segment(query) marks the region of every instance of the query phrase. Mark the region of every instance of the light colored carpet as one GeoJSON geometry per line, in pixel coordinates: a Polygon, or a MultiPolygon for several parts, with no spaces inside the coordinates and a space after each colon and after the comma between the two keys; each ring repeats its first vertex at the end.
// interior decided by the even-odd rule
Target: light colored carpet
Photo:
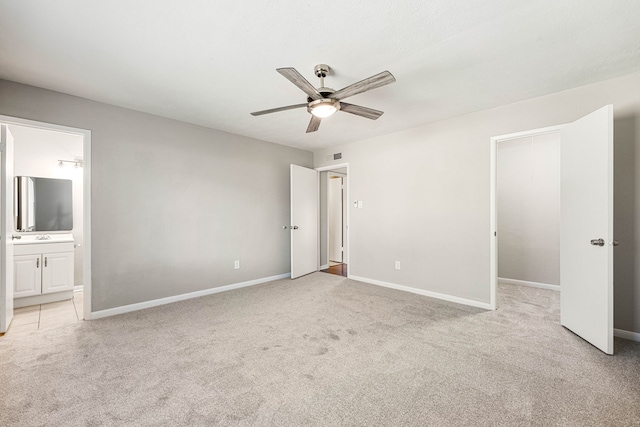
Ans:
{"type": "Polygon", "coordinates": [[[84,322],[55,329],[12,334],[0,339],[0,425],[8,425],[362,425],[640,425],[640,344],[616,339],[616,356],[607,356],[560,326],[558,292],[502,284],[499,311],[489,312],[357,282],[339,276],[317,273],[295,280],[283,280],[96,321],[84,322]]]}

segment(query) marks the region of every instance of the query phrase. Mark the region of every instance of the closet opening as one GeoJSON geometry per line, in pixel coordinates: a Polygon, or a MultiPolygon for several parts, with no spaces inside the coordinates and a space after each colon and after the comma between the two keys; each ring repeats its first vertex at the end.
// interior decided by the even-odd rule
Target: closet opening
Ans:
{"type": "Polygon", "coordinates": [[[560,137],[559,132],[548,133],[501,141],[497,145],[497,229],[498,251],[498,282],[508,283],[554,290],[560,289],[560,178],[559,159],[560,137]]]}

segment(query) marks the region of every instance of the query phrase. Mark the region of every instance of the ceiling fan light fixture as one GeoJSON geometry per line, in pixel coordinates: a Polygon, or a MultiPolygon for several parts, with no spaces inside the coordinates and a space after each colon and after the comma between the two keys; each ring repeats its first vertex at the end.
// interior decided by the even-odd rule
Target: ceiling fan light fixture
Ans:
{"type": "Polygon", "coordinates": [[[326,118],[332,115],[340,109],[340,105],[339,101],[333,99],[329,99],[323,98],[310,102],[308,106],[308,112],[317,117],[322,118],[326,118]]]}

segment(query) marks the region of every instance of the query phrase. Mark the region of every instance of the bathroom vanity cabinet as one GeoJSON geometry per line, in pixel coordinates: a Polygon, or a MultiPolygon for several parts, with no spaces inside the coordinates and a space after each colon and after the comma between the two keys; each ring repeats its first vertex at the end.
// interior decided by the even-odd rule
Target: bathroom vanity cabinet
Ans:
{"type": "MultiPolygon", "coordinates": [[[[43,243],[39,243],[14,244],[14,297],[18,306],[31,305],[25,300],[22,304],[18,304],[18,299],[48,294],[57,294],[45,298],[47,302],[64,299],[68,299],[69,291],[73,291],[74,285],[74,241],[57,241],[53,240],[43,243]]],[[[35,299],[33,303],[39,303],[35,299]]]]}

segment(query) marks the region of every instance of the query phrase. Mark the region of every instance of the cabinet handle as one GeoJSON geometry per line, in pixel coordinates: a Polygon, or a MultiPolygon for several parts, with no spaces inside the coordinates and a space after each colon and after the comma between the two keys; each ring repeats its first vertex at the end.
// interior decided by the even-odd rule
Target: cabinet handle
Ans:
{"type": "Polygon", "coordinates": [[[36,261],[36,268],[39,268],[40,266],[40,258],[37,258],[36,261]]]}
{"type": "Polygon", "coordinates": [[[47,257],[45,257],[44,266],[47,267],[47,257]]]}

